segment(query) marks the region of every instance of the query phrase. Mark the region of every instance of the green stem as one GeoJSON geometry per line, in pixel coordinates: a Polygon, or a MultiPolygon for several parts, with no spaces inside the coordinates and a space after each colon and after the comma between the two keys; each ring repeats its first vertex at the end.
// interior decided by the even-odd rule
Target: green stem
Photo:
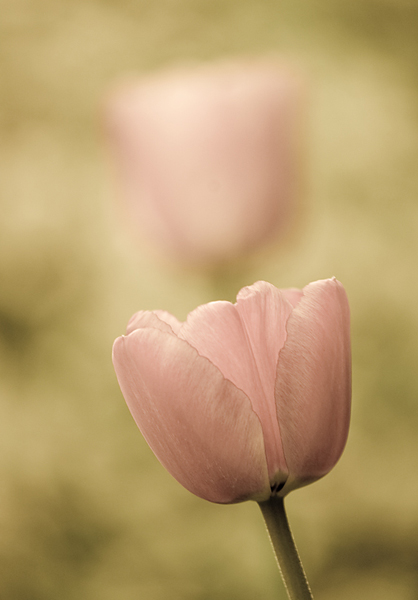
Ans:
{"type": "Polygon", "coordinates": [[[284,506],[284,499],[273,495],[269,500],[259,503],[266,525],[283,580],[290,600],[314,600],[302,566],[289,525],[284,506]]]}

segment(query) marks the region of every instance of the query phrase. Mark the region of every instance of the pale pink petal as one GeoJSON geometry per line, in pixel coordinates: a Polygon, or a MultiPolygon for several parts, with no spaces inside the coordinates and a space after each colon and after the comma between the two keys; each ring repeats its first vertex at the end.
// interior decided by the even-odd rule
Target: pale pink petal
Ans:
{"type": "Polygon", "coordinates": [[[351,365],[349,311],[348,301],[343,287],[335,278],[312,283],[305,287],[303,297],[292,312],[287,324],[287,340],[279,355],[276,385],[277,412],[281,428],[283,448],[290,475],[284,493],[323,476],[335,465],[345,445],[349,426],[351,390],[351,365]]]}
{"type": "Polygon", "coordinates": [[[261,425],[245,394],[224,378],[220,371],[208,360],[202,357],[187,342],[157,329],[137,329],[130,336],[118,338],[114,344],[113,361],[121,389],[133,416],[148,443],[160,461],[181,484],[196,495],[211,501],[222,503],[236,502],[250,498],[257,499],[269,497],[270,491],[261,425]]]}
{"type": "Polygon", "coordinates": [[[303,295],[303,291],[299,289],[295,288],[288,288],[279,290],[283,293],[286,298],[292,305],[294,307],[298,304],[301,299],[303,295]]]}
{"type": "Polygon", "coordinates": [[[245,392],[250,399],[253,409],[259,416],[263,429],[269,474],[271,483],[281,483],[287,478],[287,469],[281,444],[274,397],[274,389],[278,354],[285,340],[286,332],[285,323],[293,307],[275,287],[263,282],[259,282],[253,286],[243,289],[238,296],[236,306],[226,302],[215,302],[200,307],[191,313],[179,333],[179,337],[187,340],[201,355],[206,357],[218,367],[224,376],[245,392]]]}
{"type": "Polygon", "coordinates": [[[197,350],[200,355],[209,359],[222,373],[227,378],[250,397],[255,394],[259,393],[258,384],[258,377],[254,370],[254,365],[240,317],[234,305],[225,301],[218,301],[200,306],[189,314],[186,321],[181,328],[178,334],[179,338],[184,339],[197,350]]]}
{"type": "MultiPolygon", "coordinates": [[[[139,311],[133,315],[127,325],[126,336],[138,329],[149,327],[153,327],[162,331],[165,331],[169,333],[174,333],[170,323],[159,314],[165,311],[139,311]]],[[[164,313],[165,315],[170,313],[164,313]]],[[[175,317],[171,318],[175,320],[175,317]]]]}
{"type": "Polygon", "coordinates": [[[292,305],[287,300],[279,289],[264,281],[259,281],[253,285],[242,289],[237,296],[236,309],[241,318],[259,379],[259,385],[263,391],[263,395],[254,396],[253,407],[260,418],[263,428],[270,478],[272,483],[277,471],[287,470],[280,433],[280,423],[277,418],[277,414],[274,396],[277,364],[279,353],[286,340],[286,323],[292,311],[292,305]]]}
{"type": "Polygon", "coordinates": [[[170,326],[174,333],[178,333],[182,325],[182,322],[180,321],[174,316],[170,313],[166,311],[160,310],[156,310],[152,312],[158,316],[158,318],[166,323],[170,326]]]}
{"type": "Polygon", "coordinates": [[[264,395],[271,398],[274,393],[274,389],[279,352],[286,340],[286,323],[292,311],[292,305],[287,300],[279,289],[270,284],[263,281],[259,281],[253,285],[242,289],[237,296],[236,309],[244,326],[246,337],[256,364],[260,380],[264,390],[264,395]]]}

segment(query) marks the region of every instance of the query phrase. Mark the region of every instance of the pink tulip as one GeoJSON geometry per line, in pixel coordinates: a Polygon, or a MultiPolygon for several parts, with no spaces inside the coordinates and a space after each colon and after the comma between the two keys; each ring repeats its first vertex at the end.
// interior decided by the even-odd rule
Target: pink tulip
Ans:
{"type": "Polygon", "coordinates": [[[191,264],[210,265],[231,260],[263,243],[287,225],[294,208],[297,168],[300,86],[292,74],[272,62],[254,61],[218,65],[192,69],[178,69],[120,86],[108,98],[105,113],[108,135],[118,168],[120,181],[132,226],[136,233],[147,237],[171,256],[191,264]]]}
{"type": "Polygon", "coordinates": [[[113,361],[121,389],[134,419],[158,459],[179,482],[196,495],[213,502],[231,503],[249,499],[263,501],[273,494],[284,495],[325,475],[337,462],[345,445],[349,425],[351,390],[351,364],[348,302],[343,286],[335,278],[310,283],[303,290],[289,289],[279,290],[272,285],[261,281],[240,291],[235,304],[223,301],[209,303],[194,310],[183,323],[165,311],[139,311],[129,322],[126,335],[116,339],[113,350],[113,361]]]}

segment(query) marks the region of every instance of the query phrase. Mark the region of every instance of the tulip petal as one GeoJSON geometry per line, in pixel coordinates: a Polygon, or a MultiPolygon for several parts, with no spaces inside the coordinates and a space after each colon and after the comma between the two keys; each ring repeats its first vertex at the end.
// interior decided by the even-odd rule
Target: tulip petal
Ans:
{"type": "Polygon", "coordinates": [[[279,355],[276,384],[276,400],[278,417],[281,427],[283,448],[290,475],[282,494],[323,476],[334,466],[341,454],[347,439],[350,414],[351,384],[350,322],[348,301],[343,287],[335,278],[312,283],[304,288],[302,298],[293,311],[287,323],[287,340],[279,355]]]}
{"type": "Polygon", "coordinates": [[[152,312],[157,315],[159,319],[163,321],[169,325],[175,334],[177,334],[181,328],[182,326],[182,322],[180,321],[174,316],[170,313],[166,311],[160,310],[156,310],[152,312]]]}
{"type": "Polygon", "coordinates": [[[178,336],[187,340],[199,353],[216,365],[226,378],[230,380],[250,398],[253,409],[259,417],[263,428],[266,453],[270,482],[279,484],[286,480],[288,472],[283,452],[274,396],[274,391],[278,354],[286,339],[286,322],[292,311],[292,306],[277,288],[265,282],[260,282],[244,289],[239,293],[235,306],[228,302],[214,302],[202,306],[190,313],[178,336]]]}
{"type": "Polygon", "coordinates": [[[177,318],[165,311],[159,310],[153,311],[139,311],[132,316],[127,326],[126,335],[128,335],[137,329],[149,327],[153,327],[162,331],[165,331],[169,333],[176,333],[181,327],[181,322],[176,319],[177,318]]]}
{"type": "Polygon", "coordinates": [[[141,329],[149,327],[153,327],[169,333],[173,333],[172,329],[168,323],[162,319],[158,318],[155,311],[139,311],[133,315],[128,323],[126,331],[126,335],[128,335],[137,329],[141,329]]]}
{"type": "Polygon", "coordinates": [[[284,289],[280,290],[291,304],[295,308],[303,296],[303,291],[299,289],[295,288],[286,288],[288,289],[284,289]]]}
{"type": "Polygon", "coordinates": [[[247,499],[267,498],[270,492],[262,430],[258,417],[253,411],[246,395],[223,376],[221,372],[208,360],[200,356],[187,342],[159,329],[147,328],[136,330],[128,336],[118,338],[114,344],[113,361],[121,389],[132,415],[148,443],[159,460],[182,485],[195,494],[210,501],[222,503],[238,502],[247,499]]]}
{"type": "Polygon", "coordinates": [[[259,281],[253,285],[243,288],[239,293],[237,297],[236,309],[244,326],[248,342],[257,367],[260,380],[264,390],[265,398],[272,398],[272,394],[275,384],[277,364],[279,353],[285,342],[287,334],[286,329],[286,323],[292,311],[292,304],[287,300],[279,289],[264,281],[259,281]]]}
{"type": "Polygon", "coordinates": [[[258,378],[254,370],[253,360],[250,351],[240,317],[234,305],[225,301],[218,301],[200,306],[189,314],[178,335],[196,349],[200,355],[207,358],[221,371],[225,378],[231,381],[249,397],[260,392],[257,390],[258,378]]]}

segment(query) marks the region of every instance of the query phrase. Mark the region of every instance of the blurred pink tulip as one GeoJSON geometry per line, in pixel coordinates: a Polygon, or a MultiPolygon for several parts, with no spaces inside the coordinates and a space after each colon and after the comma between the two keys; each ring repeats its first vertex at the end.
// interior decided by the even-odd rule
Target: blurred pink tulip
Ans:
{"type": "Polygon", "coordinates": [[[113,361],[121,389],[134,419],[156,456],[172,475],[191,492],[215,503],[233,503],[248,499],[264,501],[274,494],[282,496],[325,475],[337,462],[345,445],[349,427],[351,392],[351,363],[348,301],[343,286],[335,278],[311,283],[302,290],[290,289],[280,290],[263,281],[240,290],[235,305],[225,301],[214,302],[198,307],[183,324],[167,312],[159,311],[135,313],[128,325],[127,335],[118,338],[114,344],[113,361]]]}
{"type": "Polygon", "coordinates": [[[300,84],[292,74],[270,60],[224,64],[192,69],[179,69],[119,86],[108,98],[105,109],[106,129],[118,168],[120,183],[127,201],[129,218],[136,233],[145,235],[168,254],[189,264],[210,265],[231,260],[269,240],[282,228],[286,226],[293,211],[296,191],[299,119],[300,115],[300,84]]]}

